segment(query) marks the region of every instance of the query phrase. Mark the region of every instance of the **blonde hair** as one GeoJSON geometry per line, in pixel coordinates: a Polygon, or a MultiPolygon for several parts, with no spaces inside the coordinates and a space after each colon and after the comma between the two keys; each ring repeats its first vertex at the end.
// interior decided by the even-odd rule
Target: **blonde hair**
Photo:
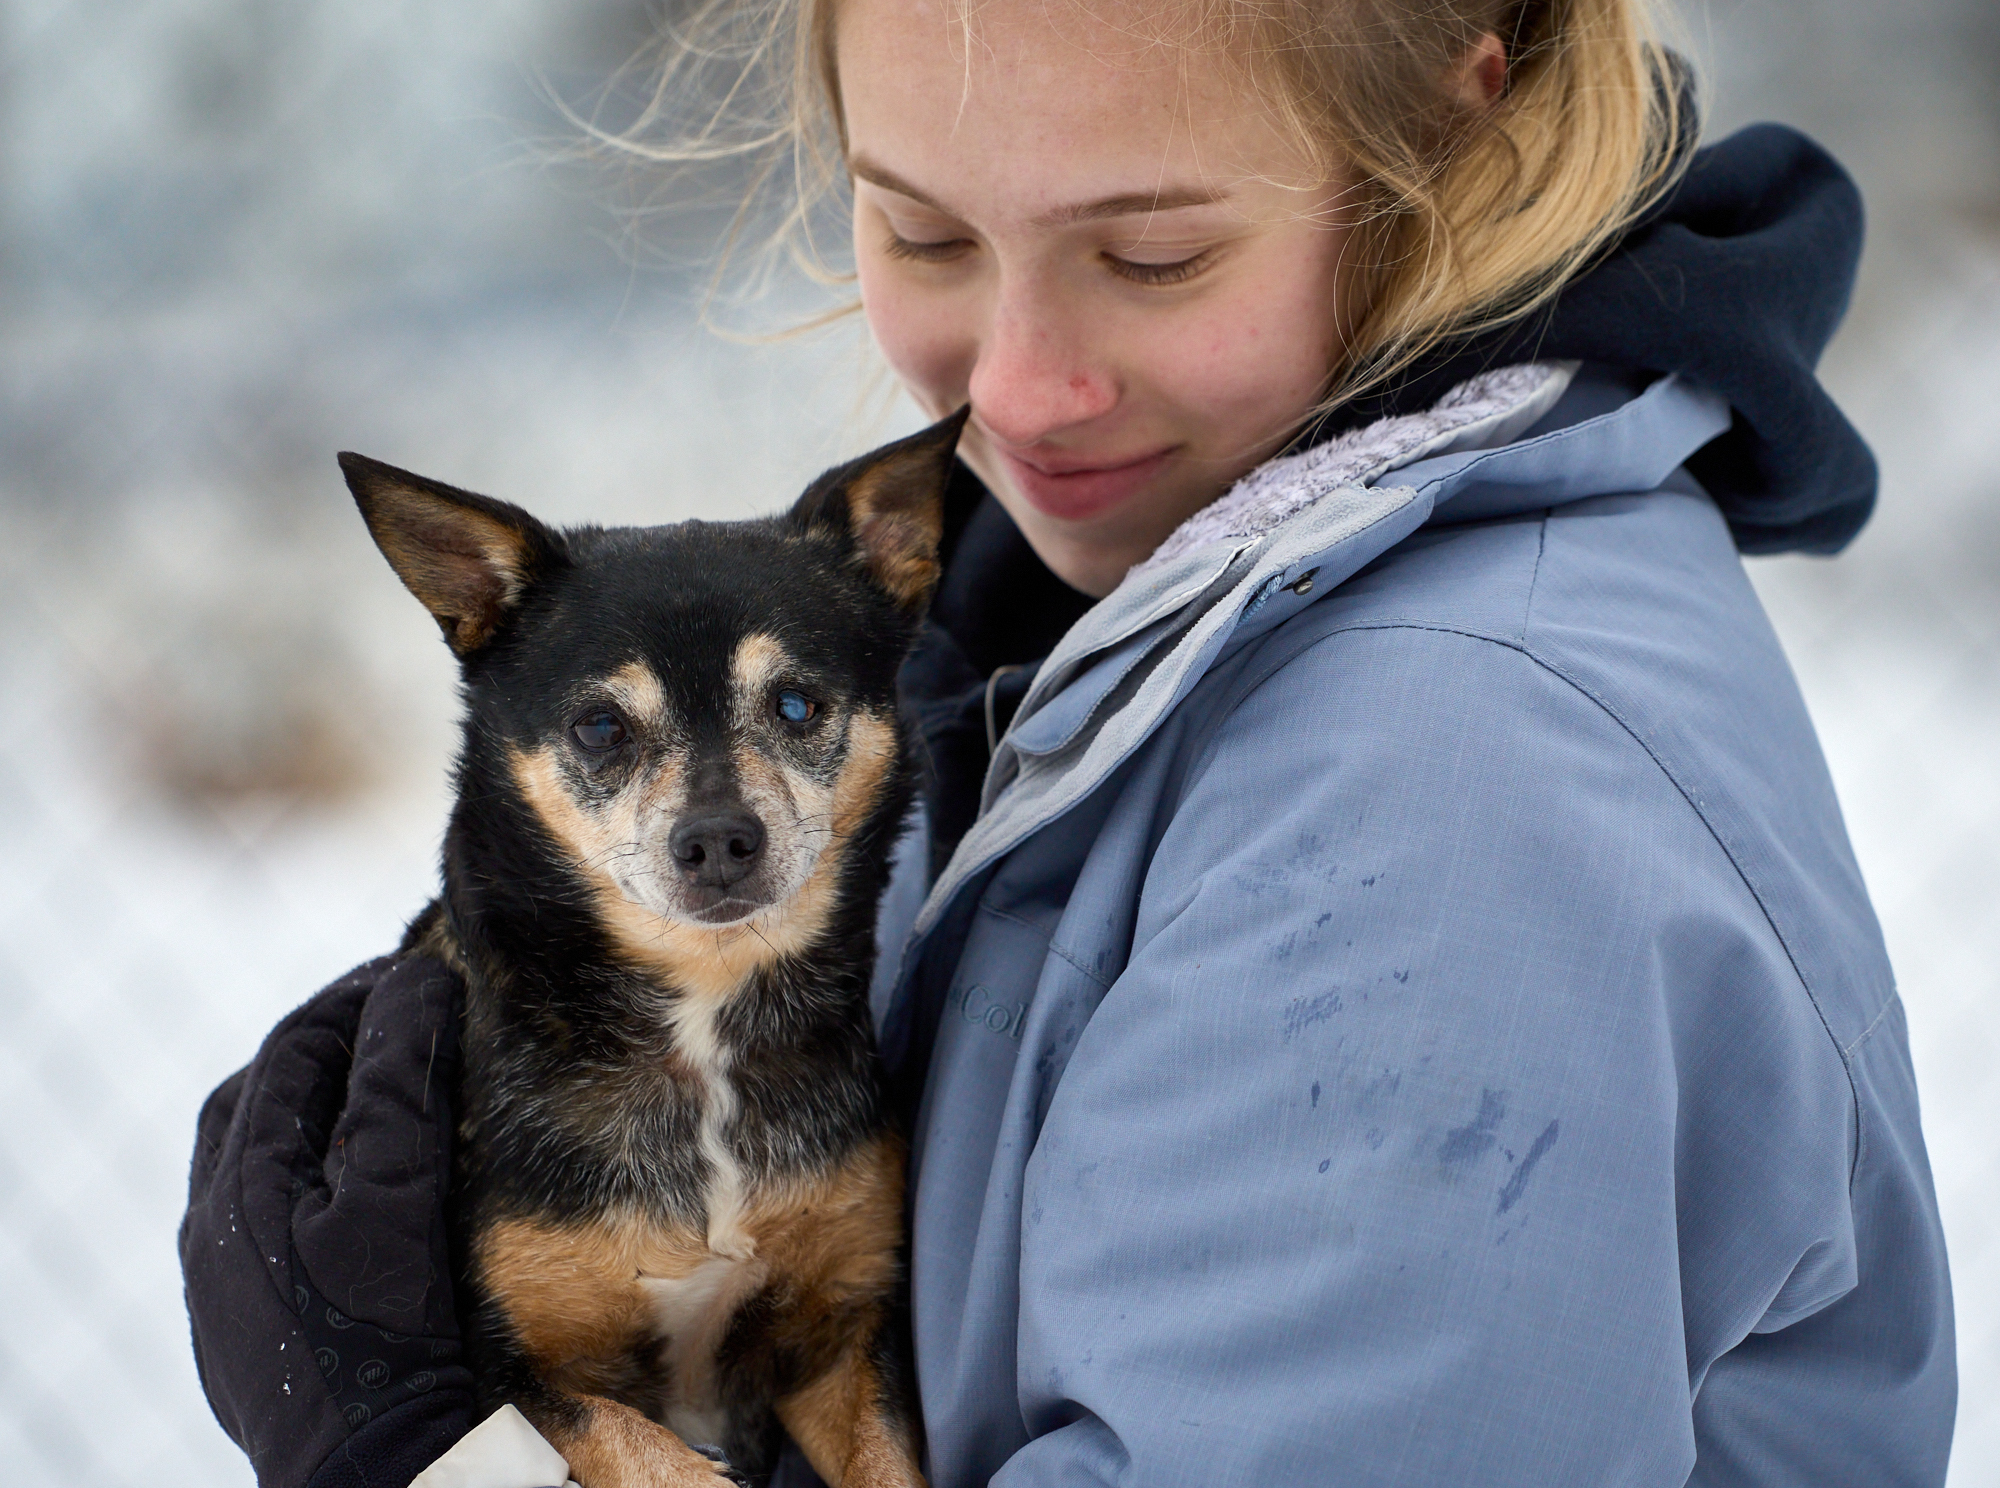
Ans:
{"type": "MultiPolygon", "coordinates": [[[[1670,188],[1685,154],[1677,147],[1687,126],[1679,65],[1660,39],[1649,0],[1157,0],[1161,34],[1226,57],[1322,177],[1355,183],[1345,206],[1366,229],[1358,299],[1366,307],[1330,372],[1325,407],[1392,378],[1440,344],[1503,324],[1541,308],[1670,188]],[[1498,35],[1506,51],[1507,84],[1491,110],[1464,110],[1446,83],[1484,34],[1498,35]]],[[[710,282],[716,289],[746,243],[763,242],[762,269],[786,260],[823,284],[852,284],[853,274],[831,265],[820,247],[847,212],[847,178],[833,29],[836,0],[703,0],[686,20],[667,28],[627,74],[648,80],[636,118],[627,128],[591,131],[597,145],[649,167],[739,161],[749,167],[710,282]]],[[[811,321],[824,324],[859,308],[853,300],[811,321]]]]}

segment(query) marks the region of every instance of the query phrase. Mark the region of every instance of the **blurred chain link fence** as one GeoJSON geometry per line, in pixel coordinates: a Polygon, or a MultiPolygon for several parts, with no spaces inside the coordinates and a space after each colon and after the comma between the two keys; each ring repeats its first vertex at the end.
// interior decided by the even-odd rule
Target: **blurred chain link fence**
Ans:
{"type": "MultiPolygon", "coordinates": [[[[345,446],[520,500],[556,520],[664,520],[772,507],[821,465],[907,424],[856,422],[859,348],[838,339],[748,351],[696,332],[679,280],[632,274],[602,240],[614,225],[569,177],[520,165],[519,141],[549,124],[532,79],[583,83],[623,60],[649,21],[638,0],[442,0],[417,8],[376,0],[0,0],[0,1020],[0,1458],[17,1478],[72,1486],[249,1483],[248,1469],[211,1420],[193,1375],[173,1243],[195,1110],[284,1010],[353,963],[388,946],[431,889],[450,740],[450,661],[367,542],[330,461],[345,446]]],[[[1829,360],[1828,378],[1882,455],[1887,483],[1878,520],[1840,560],[1768,559],[1751,565],[1812,703],[1904,987],[1958,1290],[1963,1391],[1954,1484],[2000,1482],[2000,728],[2000,152],[1988,89],[2000,57],[2000,22],[1989,0],[1935,0],[1880,16],[1862,0],[1817,0],[1781,8],[1716,3],[1687,27],[1714,80],[1719,125],[1775,114],[1812,128],[1860,173],[1881,225],[1854,318],[1829,360]]]]}

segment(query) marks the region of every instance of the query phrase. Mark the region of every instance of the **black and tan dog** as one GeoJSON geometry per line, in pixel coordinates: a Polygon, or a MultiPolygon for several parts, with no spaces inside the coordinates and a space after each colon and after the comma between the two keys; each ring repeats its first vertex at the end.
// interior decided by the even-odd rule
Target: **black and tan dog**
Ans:
{"type": "Polygon", "coordinates": [[[413,925],[406,946],[442,957],[465,979],[464,1060],[453,1203],[462,1281],[476,1310],[470,1356],[487,1404],[514,1402],[565,1457],[585,1488],[715,1483],[726,1471],[688,1443],[718,1445],[744,1474],[767,1472],[787,1431],[829,1485],[920,1485],[911,1389],[897,1341],[905,1154],[883,1111],[868,1003],[876,904],[911,787],[895,679],[936,579],[942,499],[963,414],[819,478],[786,516],[747,522],[553,532],[519,509],[348,454],[340,461],[372,536],[461,659],[466,713],[441,896],[413,925]]]}

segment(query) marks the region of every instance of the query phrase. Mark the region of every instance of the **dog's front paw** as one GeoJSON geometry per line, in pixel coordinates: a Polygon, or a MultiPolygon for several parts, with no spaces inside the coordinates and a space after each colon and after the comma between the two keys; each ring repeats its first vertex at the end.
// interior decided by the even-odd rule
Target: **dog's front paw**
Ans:
{"type": "Polygon", "coordinates": [[[717,1488],[724,1483],[736,1488],[749,1488],[748,1479],[736,1472],[717,1447],[692,1447],[669,1428],[624,1405],[599,1397],[570,1397],[583,1408],[536,1424],[567,1461],[574,1480],[584,1488],[717,1488]]]}

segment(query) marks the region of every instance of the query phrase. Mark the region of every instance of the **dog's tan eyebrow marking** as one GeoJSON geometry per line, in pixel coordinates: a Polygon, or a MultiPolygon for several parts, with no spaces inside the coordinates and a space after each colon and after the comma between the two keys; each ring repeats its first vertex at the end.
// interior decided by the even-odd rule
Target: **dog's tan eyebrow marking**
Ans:
{"type": "Polygon", "coordinates": [[[664,721],[666,710],[665,689],[656,673],[642,662],[636,660],[627,663],[604,679],[605,689],[632,721],[656,727],[664,721]]]}
{"type": "Polygon", "coordinates": [[[740,705],[750,714],[761,706],[764,694],[775,680],[792,664],[790,656],[775,638],[765,633],[753,633],[744,637],[736,646],[731,660],[731,681],[740,705]]]}

